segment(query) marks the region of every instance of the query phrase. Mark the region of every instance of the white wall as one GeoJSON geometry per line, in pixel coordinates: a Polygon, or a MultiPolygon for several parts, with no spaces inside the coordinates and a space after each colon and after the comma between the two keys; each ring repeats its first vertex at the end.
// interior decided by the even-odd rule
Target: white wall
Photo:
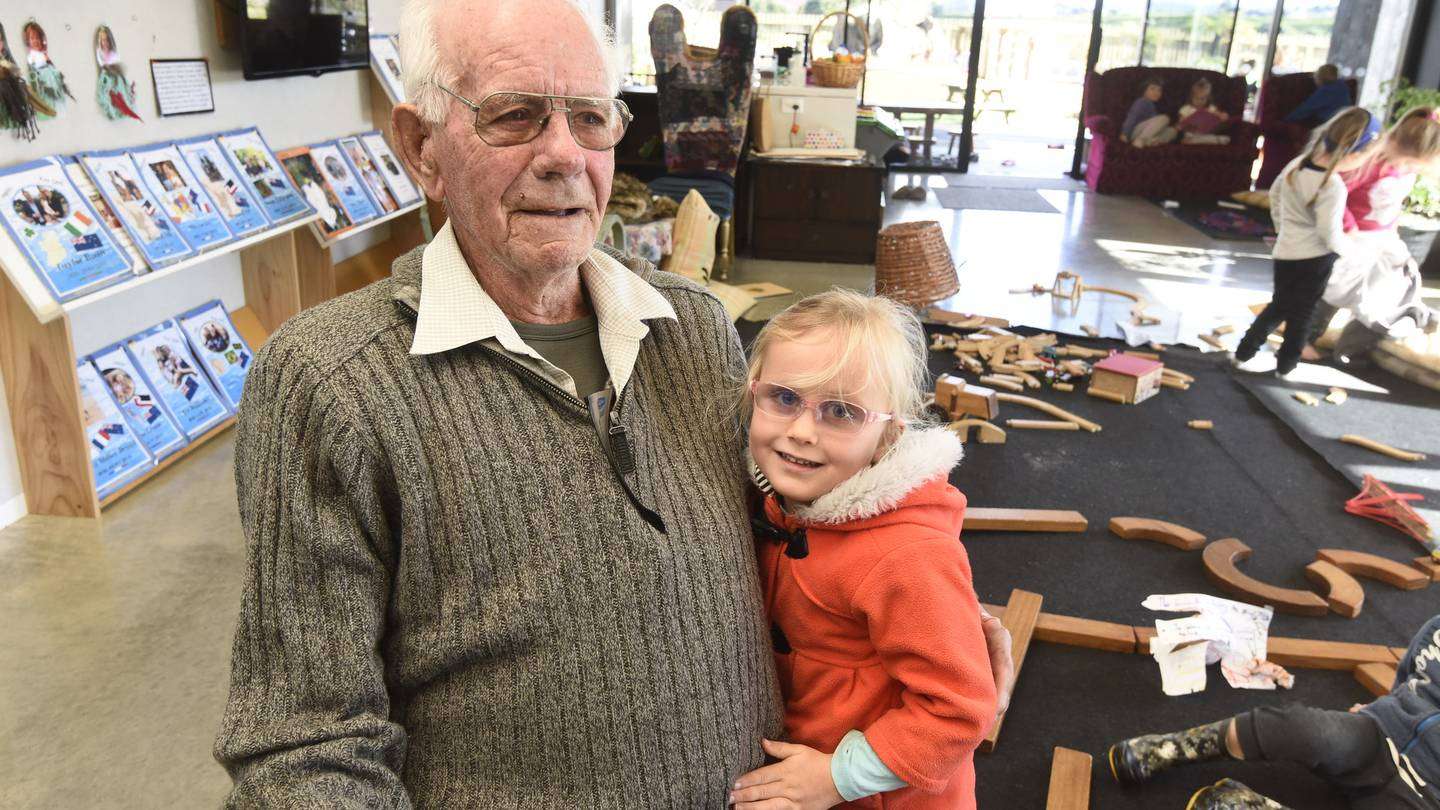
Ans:
{"type": "MultiPolygon", "coordinates": [[[[43,122],[34,142],[18,141],[0,132],[0,165],[10,165],[53,154],[134,146],[257,124],[275,150],[369,129],[369,70],[249,82],[243,80],[238,50],[221,50],[217,39],[214,0],[4,0],[1,18],[14,56],[23,64],[25,57],[19,31],[27,19],[35,18],[47,32],[50,53],[76,98],[53,121],[43,122]],[[151,58],[193,58],[209,58],[216,111],[212,113],[160,119],[156,112],[148,64],[151,58]],[[95,102],[96,72],[92,44],[95,28],[102,23],[111,26],[128,76],[136,83],[137,111],[144,120],[106,121],[95,102]]],[[[233,308],[244,304],[238,257],[232,254],[121,296],[79,310],[72,319],[76,351],[84,354],[215,296],[233,308]]],[[[0,387],[0,527],[25,514],[9,414],[0,387]]],[[[373,31],[396,31],[400,0],[369,0],[373,31]]],[[[222,0],[232,6],[245,0],[222,0]]]]}

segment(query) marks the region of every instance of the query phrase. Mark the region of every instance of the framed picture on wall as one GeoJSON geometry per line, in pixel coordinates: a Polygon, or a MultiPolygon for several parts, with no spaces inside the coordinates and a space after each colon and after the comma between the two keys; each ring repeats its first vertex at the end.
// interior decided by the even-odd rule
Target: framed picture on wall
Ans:
{"type": "Polygon", "coordinates": [[[206,376],[197,366],[186,339],[173,321],[168,319],[124,341],[134,368],[139,371],[149,388],[158,393],[165,406],[190,440],[194,440],[226,419],[230,412],[206,376]]]}
{"type": "Polygon", "coordinates": [[[379,207],[372,201],[358,172],[353,169],[335,141],[310,145],[311,158],[317,168],[327,181],[346,210],[352,222],[358,224],[374,219],[380,215],[379,207]]]}
{"type": "Polygon", "coordinates": [[[126,424],[118,408],[111,399],[106,385],[93,365],[87,359],[77,361],[77,367],[82,419],[98,496],[104,498],[145,473],[154,466],[154,460],[126,424]]]}
{"type": "Polygon", "coordinates": [[[352,228],[354,224],[335,192],[314,162],[308,147],[297,147],[277,154],[282,166],[303,195],[307,203],[320,213],[315,223],[324,239],[328,240],[352,228]]]}
{"type": "Polygon", "coordinates": [[[208,60],[204,58],[186,59],[150,59],[150,67],[158,112],[161,117],[211,112],[215,110],[208,60]]]}
{"type": "Polygon", "coordinates": [[[120,218],[101,194],[77,158],[73,155],[57,157],[67,176],[81,195],[87,199],[106,227],[108,233],[129,259],[133,273],[139,276],[150,271],[148,264],[123,225],[120,218]]]}
{"type": "Polygon", "coordinates": [[[286,173],[256,127],[220,133],[215,138],[235,172],[252,190],[272,224],[280,224],[315,213],[288,178],[286,173]]]}
{"type": "Polygon", "coordinates": [[[148,190],[130,156],[121,149],[104,152],[82,153],[79,158],[100,193],[120,219],[123,226],[150,266],[157,269],[192,256],[195,252],[168,217],[159,203],[148,190]]]}
{"type": "Polygon", "coordinates": [[[361,134],[359,137],[367,152],[401,207],[405,207],[421,200],[421,193],[398,158],[391,150],[381,133],[377,130],[361,134]]]}
{"type": "Polygon", "coordinates": [[[383,214],[398,210],[399,204],[373,160],[369,156],[357,135],[340,139],[337,142],[353,170],[359,174],[371,198],[379,207],[383,214]]]}
{"type": "Polygon", "coordinates": [[[86,197],[77,190],[57,160],[48,158],[0,170],[0,221],[53,296],[60,301],[68,301],[132,276],[131,261],[114,239],[86,197]]]}
{"type": "Polygon", "coordinates": [[[213,138],[208,135],[175,143],[177,148],[198,181],[204,187],[231,231],[237,237],[245,237],[263,230],[269,226],[269,221],[256,199],[252,188],[241,181],[213,138]]]}
{"type": "Polygon", "coordinates": [[[131,154],[144,182],[189,243],[199,251],[209,250],[233,240],[234,236],[228,228],[213,202],[173,144],[165,143],[134,149],[131,154]]]}
{"type": "Polygon", "coordinates": [[[405,97],[397,37],[387,34],[372,33],[369,38],[369,44],[371,65],[376,77],[384,88],[392,103],[397,104],[404,103],[405,97]]]}
{"type": "Polygon", "coordinates": [[[89,358],[106,384],[113,400],[135,435],[158,462],[188,444],[187,439],[156,393],[139,373],[122,344],[117,343],[99,350],[89,358]]]}
{"type": "Polygon", "coordinates": [[[254,354],[236,329],[222,301],[214,300],[181,315],[177,319],[184,334],[189,339],[192,350],[231,409],[238,410],[247,374],[252,365],[254,354]]]}

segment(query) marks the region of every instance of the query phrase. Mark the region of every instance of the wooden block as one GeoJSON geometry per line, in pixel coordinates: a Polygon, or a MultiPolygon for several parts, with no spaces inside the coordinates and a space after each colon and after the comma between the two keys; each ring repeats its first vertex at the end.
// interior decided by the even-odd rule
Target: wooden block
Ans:
{"type": "Polygon", "coordinates": [[[1072,422],[1062,421],[1028,420],[1012,419],[1006,421],[1006,426],[1010,428],[1022,429],[1078,431],[1080,426],[1072,422]]]}
{"type": "MultiPolygon", "coordinates": [[[[1041,595],[1015,588],[1011,593],[1009,601],[1003,613],[1000,617],[1003,624],[1010,633],[1012,642],[1011,651],[1016,679],[1020,677],[1024,663],[1043,601],[1041,595]]],[[[994,750],[1005,716],[1001,715],[979,747],[981,751],[988,753],[994,750]]]]}
{"type": "Polygon", "coordinates": [[[1217,336],[1221,336],[1229,334],[1235,331],[1236,327],[1234,325],[1226,324],[1212,330],[1211,334],[1217,336]]]}
{"type": "Polygon", "coordinates": [[[957,420],[972,416],[987,420],[997,418],[999,410],[999,402],[995,390],[981,386],[966,384],[964,380],[952,375],[942,375],[936,380],[935,399],[937,406],[946,411],[952,420],[957,420]]]}
{"type": "Polygon", "coordinates": [[[1331,387],[1328,394],[1324,397],[1325,401],[1338,405],[1344,404],[1348,399],[1348,390],[1338,387],[1331,387]]]}
{"type": "Polygon", "coordinates": [[[1268,638],[1267,655],[1268,659],[1285,667],[1333,670],[1352,670],[1360,664],[1375,663],[1394,664],[1396,660],[1387,647],[1380,645],[1278,637],[1268,638]]]}
{"type": "Polygon", "coordinates": [[[1200,430],[1209,430],[1213,429],[1213,422],[1210,420],[1192,420],[1186,423],[1190,428],[1200,430]]]}
{"type": "Polygon", "coordinates": [[[1432,556],[1422,556],[1414,559],[1412,564],[1415,568],[1428,575],[1431,581],[1440,581],[1440,563],[1432,556]]]}
{"type": "Polygon", "coordinates": [[[1303,404],[1311,407],[1318,406],[1319,400],[1310,393],[1302,391],[1292,393],[1292,397],[1303,404]]]}
{"type": "Polygon", "coordinates": [[[1260,605],[1269,605],[1280,611],[1301,615],[1322,616],[1330,610],[1327,601],[1310,590],[1286,589],[1264,583],[1240,572],[1235,564],[1251,556],[1251,549],[1237,538],[1226,538],[1210,543],[1202,551],[1202,560],[1207,577],[1216,585],[1238,600],[1260,605]]]}
{"type": "Polygon", "coordinates": [[[1101,425],[1074,415],[1058,407],[1038,399],[1011,393],[997,393],[997,399],[1002,402],[1025,405],[1047,413],[1058,418],[1077,423],[1082,428],[1090,432],[1098,432],[1102,429],[1101,425]]]}
{"type": "Polygon", "coordinates": [[[1127,350],[1124,354],[1140,357],[1154,361],[1160,361],[1160,356],[1155,353],[1131,350],[1127,350]]]}
{"type": "Polygon", "coordinates": [[[1356,666],[1353,671],[1356,680],[1375,697],[1380,697],[1390,694],[1396,675],[1397,667],[1381,663],[1364,663],[1356,666]]]}
{"type": "Polygon", "coordinates": [[[1166,366],[1162,371],[1162,376],[1170,377],[1185,383],[1195,383],[1195,377],[1166,366]]]}
{"type": "Polygon", "coordinates": [[[980,382],[998,388],[1016,392],[1020,392],[1024,390],[1024,385],[1018,382],[1014,382],[992,375],[988,375],[979,377],[980,382]]]}
{"type": "Polygon", "coordinates": [[[1088,521],[1083,515],[1075,511],[1059,510],[970,507],[965,510],[962,533],[992,531],[1025,532],[1079,533],[1087,529],[1088,521]]]}
{"type": "Polygon", "coordinates": [[[1082,325],[1081,328],[1084,333],[1090,337],[1094,338],[1099,337],[1100,333],[1094,326],[1086,325],[1082,325]]]}
{"type": "MultiPolygon", "coordinates": [[[[1340,437],[1340,441],[1358,446],[1404,461],[1413,462],[1425,460],[1425,454],[1402,450],[1365,437],[1352,434],[1345,434],[1340,437]]],[[[1298,400],[1302,392],[1297,392],[1296,396],[1298,400]]]]}
{"type": "Polygon", "coordinates": [[[1151,654],[1150,645],[1151,640],[1157,635],[1157,631],[1153,627],[1137,626],[1132,628],[1136,637],[1136,652],[1139,654],[1147,655],[1151,654]]]}
{"type": "Polygon", "coordinates": [[[1404,647],[1390,647],[1387,648],[1393,659],[1397,664],[1402,661],[1408,652],[1408,648],[1404,647]]]}
{"type": "Polygon", "coordinates": [[[1199,338],[1206,343],[1216,349],[1224,350],[1225,347],[1223,343],[1214,336],[1207,334],[1200,334],[1199,338]]]}
{"type": "Polygon", "coordinates": [[[1160,386],[1184,391],[1188,391],[1191,385],[1182,381],[1166,378],[1162,378],[1160,382],[1160,386]]]}
{"type": "Polygon", "coordinates": [[[1126,405],[1127,401],[1124,395],[1107,390],[1095,388],[1093,385],[1087,389],[1087,395],[1126,405]]]}
{"type": "Polygon", "coordinates": [[[969,439],[969,429],[978,428],[980,443],[1005,444],[1007,436],[1004,430],[986,421],[977,419],[965,419],[948,423],[947,428],[958,435],[963,443],[967,443],[969,439]]]}
{"type": "Polygon", "coordinates": [[[1111,532],[1124,539],[1131,540],[1147,540],[1162,543],[1183,550],[1190,551],[1202,548],[1205,544],[1205,536],[1188,528],[1172,523],[1155,519],[1136,517],[1123,516],[1111,518],[1108,525],[1111,532]]]}
{"type": "Polygon", "coordinates": [[[1330,563],[1353,576],[1376,580],[1402,590],[1414,590],[1426,588],[1431,580],[1413,566],[1371,553],[1342,549],[1320,549],[1317,553],[1317,559],[1330,563]]]}
{"type": "Polygon", "coordinates": [[[1136,640],[1133,628],[1122,624],[1052,614],[1042,613],[1035,629],[1035,638],[1041,641],[1114,652],[1133,653],[1136,648],[1136,640]]]}
{"type": "Polygon", "coordinates": [[[1073,392],[1074,387],[1071,383],[1057,382],[1052,384],[1051,388],[1064,392],[1073,392]]]}
{"type": "Polygon", "coordinates": [[[1090,801],[1092,758],[1089,754],[1061,747],[1055,747],[1053,754],[1046,810],[1088,810],[1090,801]]]}
{"type": "Polygon", "coordinates": [[[1332,611],[1348,618],[1355,618],[1361,612],[1364,601],[1364,591],[1359,582],[1351,575],[1331,563],[1321,560],[1315,560],[1305,567],[1305,577],[1324,593],[1332,611]]]}

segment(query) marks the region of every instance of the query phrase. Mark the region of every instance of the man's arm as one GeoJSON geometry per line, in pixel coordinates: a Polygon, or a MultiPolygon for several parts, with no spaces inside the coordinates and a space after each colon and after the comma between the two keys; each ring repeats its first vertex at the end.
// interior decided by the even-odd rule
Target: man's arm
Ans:
{"type": "Polygon", "coordinates": [[[389,719],[389,701],[380,649],[395,558],[385,513],[384,476],[343,404],[328,393],[331,389],[280,332],[261,353],[247,382],[236,440],[236,477],[242,524],[248,544],[248,571],[233,649],[230,695],[214,753],[235,782],[227,807],[410,807],[401,778],[406,740],[403,728],[389,719]]]}

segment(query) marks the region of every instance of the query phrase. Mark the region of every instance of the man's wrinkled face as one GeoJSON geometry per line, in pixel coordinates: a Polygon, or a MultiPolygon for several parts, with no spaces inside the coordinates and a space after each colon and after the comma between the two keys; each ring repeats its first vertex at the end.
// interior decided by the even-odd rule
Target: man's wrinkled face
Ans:
{"type": "MultiPolygon", "coordinates": [[[[436,164],[444,183],[445,203],[462,247],[473,260],[523,275],[551,273],[577,268],[594,243],[611,189],[614,152],[588,150],[577,144],[562,113],[552,115],[544,130],[531,143],[501,147],[489,146],[476,135],[472,109],[446,95],[447,116],[432,140],[436,164]]],[[[492,0],[446,3],[434,20],[440,57],[455,68],[455,92],[477,103],[493,92],[514,91],[567,96],[610,97],[603,55],[580,14],[566,2],[527,3],[523,14],[505,6],[485,8],[492,0]]]]}

